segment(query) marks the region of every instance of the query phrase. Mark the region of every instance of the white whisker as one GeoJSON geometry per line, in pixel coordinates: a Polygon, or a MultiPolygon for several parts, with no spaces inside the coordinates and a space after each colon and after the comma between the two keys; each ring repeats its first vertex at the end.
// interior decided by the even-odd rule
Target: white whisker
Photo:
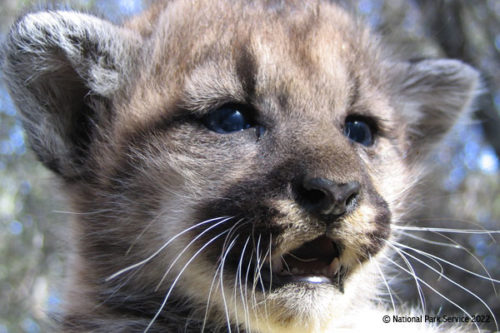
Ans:
{"type": "MultiPolygon", "coordinates": [[[[255,247],[255,256],[256,256],[254,273],[252,287],[252,296],[254,307],[256,308],[258,304],[256,294],[256,290],[258,281],[260,277],[260,259],[261,261],[260,248],[261,234],[259,234],[256,246],[255,247]]],[[[264,299],[265,297],[265,291],[263,290],[264,299]]]]}
{"type": "Polygon", "coordinates": [[[154,258],[166,248],[170,244],[176,239],[182,235],[202,225],[216,221],[224,218],[223,223],[233,217],[219,217],[215,218],[201,222],[186,229],[172,237],[165,243],[155,252],[151,255],[145,259],[118,271],[105,279],[105,281],[109,281],[119,276],[128,271],[145,264],[154,258]]]}
{"type": "Polygon", "coordinates": [[[409,226],[393,225],[392,228],[395,229],[410,231],[428,231],[448,233],[471,234],[486,234],[492,236],[492,234],[500,234],[500,230],[489,230],[467,229],[457,229],[447,228],[427,227],[409,226]]]}
{"type": "MultiPolygon", "coordinates": [[[[249,321],[247,305],[245,298],[244,298],[242,282],[242,275],[241,273],[242,269],[242,265],[246,249],[250,240],[250,236],[247,236],[247,238],[244,244],[240,257],[238,264],[236,276],[235,278],[234,293],[233,297],[234,297],[235,308],[237,309],[237,302],[236,304],[237,296],[237,291],[239,290],[243,307],[245,317],[245,321],[248,323],[249,321]],[[239,283],[239,288],[238,286],[239,283]]],[[[236,309],[236,321],[240,321],[238,319],[238,312],[236,309]]]]}
{"type": "Polygon", "coordinates": [[[151,220],[142,230],[135,238],[131,243],[125,254],[125,256],[128,256],[131,251],[138,241],[151,226],[156,222],[157,222],[160,217],[161,216],[165,213],[162,211],[155,216],[155,218],[151,219],[151,220]]]}
{"type": "MultiPolygon", "coordinates": [[[[496,328],[498,331],[498,324],[495,316],[493,312],[486,302],[480,297],[476,294],[461,285],[454,280],[450,278],[445,275],[443,275],[444,278],[451,283],[456,286],[463,290],[475,298],[483,304],[492,316],[495,323],[496,328]]],[[[437,273],[439,273],[436,269],[422,260],[415,256],[414,256],[406,251],[400,249],[398,250],[415,260],[437,273]]],[[[387,242],[392,248],[396,249],[396,247],[391,244],[387,242]]]]}
{"type": "Polygon", "coordinates": [[[103,209],[87,212],[78,212],[66,211],[56,210],[52,210],[53,213],[61,214],[76,215],[80,215],[84,216],[101,214],[111,212],[115,212],[115,210],[113,209],[108,209],[103,209]]]}
{"type": "Polygon", "coordinates": [[[221,258],[221,269],[219,272],[220,279],[219,277],[221,291],[224,307],[226,319],[228,332],[231,332],[231,325],[229,311],[227,304],[227,300],[226,300],[223,282],[224,275],[223,277],[225,261],[227,256],[234,245],[239,236],[240,235],[236,235],[234,239],[231,242],[221,258]]]}
{"type": "Polygon", "coordinates": [[[475,276],[486,280],[492,282],[496,283],[500,283],[500,280],[494,279],[490,275],[486,276],[476,273],[460,266],[444,259],[422,250],[407,246],[407,245],[399,243],[400,242],[390,241],[394,244],[411,250],[430,258],[443,262],[460,270],[475,276]]]}
{"type": "Polygon", "coordinates": [[[291,272],[290,267],[288,265],[286,261],[281,254],[280,257],[283,263],[286,268],[286,269],[290,274],[291,272]]]}
{"type": "MultiPolygon", "coordinates": [[[[465,247],[460,244],[455,240],[448,236],[440,233],[438,232],[434,232],[439,236],[444,238],[455,244],[459,245],[461,248],[463,250],[468,254],[478,263],[489,278],[492,278],[490,273],[486,266],[484,264],[475,254],[465,247]]],[[[493,289],[495,293],[495,295],[497,295],[497,291],[495,286],[493,282],[491,284],[493,289]]]]}
{"type": "MultiPolygon", "coordinates": [[[[226,222],[229,218],[218,222],[216,224],[212,225],[199,234],[189,242],[170,264],[168,268],[158,283],[155,289],[155,291],[157,291],[175,264],[191,245],[193,244],[205,234],[210,231],[210,230],[215,228],[221,224],[226,222]]],[[[228,232],[230,231],[229,229],[228,232]]]]}
{"type": "MultiPolygon", "coordinates": [[[[460,310],[471,319],[473,318],[466,310],[456,303],[450,299],[445,296],[429,284],[419,277],[418,276],[414,276],[411,272],[400,265],[398,263],[387,256],[383,254],[380,254],[383,256],[390,262],[402,270],[410,275],[411,275],[418,279],[422,284],[426,286],[438,295],[444,299],[449,302],[460,310]]],[[[476,327],[478,332],[481,332],[477,322],[473,321],[475,322],[473,322],[476,327]]]]}
{"type": "Polygon", "coordinates": [[[370,261],[374,263],[381,277],[382,278],[388,292],[391,302],[391,303],[394,313],[396,313],[396,309],[395,302],[393,296],[392,291],[386,279],[384,274],[381,269],[378,263],[375,259],[374,260],[370,254],[369,257],[370,261]]]}
{"type": "Polygon", "coordinates": [[[261,235],[259,234],[256,251],[256,268],[254,274],[254,281],[253,285],[254,293],[255,296],[256,286],[257,288],[257,283],[260,283],[263,294],[265,299],[266,296],[265,291],[265,287],[262,278],[261,273],[260,273],[262,268],[264,264],[264,258],[261,258],[260,251],[260,249],[261,235]]]}
{"type": "MultiPolygon", "coordinates": [[[[223,243],[222,250],[222,254],[220,258],[220,265],[219,263],[220,270],[218,270],[220,277],[220,281],[221,291],[225,312],[228,330],[231,331],[230,324],[229,313],[223,285],[223,273],[225,262],[226,257],[230,251],[239,236],[239,234],[233,239],[229,245],[227,245],[228,241],[231,237],[238,229],[244,225],[250,222],[240,223],[243,219],[240,219],[232,226],[230,230],[223,243]]],[[[238,316],[237,307],[235,305],[236,317],[238,316]]],[[[237,279],[235,279],[235,287],[236,285],[237,279]]],[[[239,330],[239,326],[237,326],[238,332],[239,330]]],[[[234,293],[236,294],[236,287],[234,293]]],[[[234,300],[236,300],[236,296],[235,296],[234,300]]],[[[235,321],[239,322],[238,320],[235,321]]]]}
{"type": "MultiPolygon", "coordinates": [[[[433,262],[437,265],[438,265],[440,271],[439,274],[438,281],[443,277],[444,273],[444,269],[440,262],[434,258],[433,258],[429,256],[425,256],[427,257],[433,262]]],[[[395,241],[391,241],[392,244],[395,245],[400,245],[404,247],[410,249],[414,249],[410,247],[399,243],[395,241]]],[[[424,255],[423,253],[422,255],[424,255]]]]}
{"type": "Polygon", "coordinates": [[[310,258],[306,259],[302,258],[299,257],[290,252],[286,254],[301,262],[313,262],[318,260],[318,258],[310,258]]]}
{"type": "Polygon", "coordinates": [[[421,241],[425,243],[435,245],[448,247],[460,249],[463,248],[461,245],[453,244],[429,240],[422,237],[417,236],[410,233],[405,232],[400,230],[397,230],[398,233],[413,239],[421,241]]]}
{"type": "Polygon", "coordinates": [[[218,273],[221,267],[221,263],[219,261],[219,266],[218,264],[216,271],[215,269],[214,275],[212,279],[211,284],[208,295],[205,309],[205,313],[203,322],[201,330],[201,332],[204,332],[206,323],[208,318],[208,314],[212,295],[214,287],[216,284],[215,282],[218,276],[218,273]]]}
{"type": "MultiPolygon", "coordinates": [[[[245,277],[245,287],[244,291],[245,295],[245,300],[248,301],[248,282],[249,274],[254,253],[254,249],[252,249],[249,260],[247,266],[245,277]]],[[[256,305],[256,302],[254,298],[253,301],[253,309],[256,305]]]]}
{"type": "Polygon", "coordinates": [[[422,311],[426,314],[426,304],[425,299],[422,288],[421,287],[419,283],[419,279],[413,267],[406,257],[401,253],[399,249],[391,245],[387,240],[383,239],[386,243],[387,244],[395,249],[397,254],[401,257],[411,272],[410,276],[411,275],[415,281],[415,283],[417,287],[417,292],[418,292],[422,307],[422,311]]]}
{"type": "Polygon", "coordinates": [[[270,234],[269,247],[269,269],[270,275],[269,290],[271,290],[272,286],[273,269],[272,268],[272,234],[270,234]]]}
{"type": "MultiPolygon", "coordinates": [[[[259,268],[258,273],[259,271],[259,280],[262,288],[263,296],[264,312],[266,318],[269,318],[269,313],[268,309],[264,283],[262,279],[261,271],[264,266],[267,257],[269,256],[269,262],[271,266],[271,256],[272,240],[272,236],[270,233],[270,242],[267,250],[262,261],[262,264],[259,268]]],[[[272,267],[270,267],[271,282],[272,284],[272,267]]]]}
{"type": "MultiPolygon", "coordinates": [[[[216,280],[222,267],[222,262],[223,261],[219,260],[219,263],[212,279],[210,289],[208,294],[207,299],[204,318],[201,331],[203,332],[205,328],[208,317],[209,310],[211,299],[214,289],[216,285],[216,280]]],[[[238,223],[242,221],[242,219],[240,219],[228,230],[228,234],[225,239],[223,245],[222,251],[224,252],[226,242],[229,235],[235,229],[236,225],[238,227],[236,229],[250,222],[246,222],[241,224],[238,223]]]]}
{"type": "Polygon", "coordinates": [[[169,289],[160,307],[144,331],[146,333],[152,326],[164,308],[173,289],[177,283],[179,279],[185,270],[192,261],[207,247],[218,238],[228,232],[228,230],[226,230],[211,239],[200,248],[186,263],[182,268],[174,280],[169,289]]]}

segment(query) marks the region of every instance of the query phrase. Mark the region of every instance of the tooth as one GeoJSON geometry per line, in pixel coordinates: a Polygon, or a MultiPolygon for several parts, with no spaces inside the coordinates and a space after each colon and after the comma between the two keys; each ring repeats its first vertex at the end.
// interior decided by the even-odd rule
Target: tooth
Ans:
{"type": "Polygon", "coordinates": [[[281,260],[281,258],[275,259],[277,260],[272,261],[272,271],[275,273],[280,273],[283,269],[283,264],[281,260]]]}
{"type": "Polygon", "coordinates": [[[333,259],[328,268],[328,274],[329,276],[333,276],[337,274],[340,268],[340,263],[338,257],[334,258],[336,259],[333,259]]]}

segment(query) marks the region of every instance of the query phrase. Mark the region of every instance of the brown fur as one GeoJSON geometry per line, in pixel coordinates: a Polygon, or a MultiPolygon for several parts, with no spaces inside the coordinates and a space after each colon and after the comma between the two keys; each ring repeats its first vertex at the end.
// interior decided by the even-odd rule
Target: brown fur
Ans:
{"type": "Polygon", "coordinates": [[[77,216],[74,233],[75,249],[61,327],[67,332],[151,331],[199,331],[204,319],[210,285],[222,256],[227,253],[223,293],[218,283],[213,289],[206,330],[225,330],[229,327],[260,331],[322,331],[335,327],[356,326],[346,314],[369,303],[376,296],[373,285],[377,279],[371,258],[383,259],[391,223],[397,223],[408,209],[410,187],[417,181],[422,159],[468,107],[477,83],[477,72],[458,61],[429,60],[414,64],[397,62],[386,55],[368,30],[336,6],[324,1],[176,1],[158,4],[119,28],[103,21],[87,23],[90,17],[66,12],[29,14],[16,23],[7,41],[4,68],[12,95],[20,109],[31,144],[41,161],[61,177],[77,216]],[[342,249],[341,262],[347,273],[343,291],[330,285],[289,285],[270,293],[255,292],[258,305],[233,297],[235,274],[246,239],[251,249],[242,255],[247,263],[250,254],[263,257],[270,248],[272,259],[324,234],[333,239],[342,249]],[[323,177],[339,183],[358,181],[362,187],[355,211],[339,218],[311,214],[294,198],[294,182],[305,177],[323,177]],[[260,137],[255,128],[229,134],[211,133],[198,119],[228,102],[250,106],[265,131],[260,137]],[[376,126],[376,143],[368,148],[351,141],[343,133],[344,120],[351,115],[369,118],[376,126]],[[174,235],[199,222],[225,216],[233,217],[210,230],[214,223],[203,225],[183,234],[148,262],[120,274],[116,273],[151,256],[174,235]],[[176,283],[166,305],[161,305],[172,284],[176,283]],[[196,251],[212,241],[208,247],[195,257],[196,251]],[[163,281],[162,276],[173,262],[172,269],[163,281]],[[226,237],[211,238],[226,230],[226,237]],[[205,231],[190,247],[185,247],[205,231]]]}

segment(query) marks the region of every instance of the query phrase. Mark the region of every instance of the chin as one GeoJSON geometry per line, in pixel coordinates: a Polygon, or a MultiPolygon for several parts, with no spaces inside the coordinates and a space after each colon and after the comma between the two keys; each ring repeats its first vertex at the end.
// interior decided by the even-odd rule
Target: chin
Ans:
{"type": "Polygon", "coordinates": [[[323,283],[291,283],[265,294],[265,302],[260,303],[256,308],[255,316],[249,326],[263,332],[327,332],[329,328],[333,326],[336,316],[341,314],[348,306],[345,295],[338,288],[331,284],[323,283]],[[335,313],[335,317],[331,315],[335,313]]]}

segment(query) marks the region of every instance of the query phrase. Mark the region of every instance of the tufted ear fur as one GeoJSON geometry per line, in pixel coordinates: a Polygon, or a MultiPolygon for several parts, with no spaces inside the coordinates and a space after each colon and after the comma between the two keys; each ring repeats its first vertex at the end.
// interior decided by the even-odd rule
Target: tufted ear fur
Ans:
{"type": "Polygon", "coordinates": [[[3,69],[7,85],[21,115],[31,145],[38,157],[45,165],[66,179],[73,179],[81,176],[96,125],[100,119],[109,116],[106,105],[130,77],[133,66],[134,53],[139,52],[140,36],[133,32],[95,17],[70,11],[32,13],[22,17],[11,30],[4,47],[3,69]]]}
{"type": "Polygon", "coordinates": [[[407,127],[407,140],[408,144],[407,157],[410,161],[416,161],[426,157],[435,144],[439,142],[462,115],[470,111],[472,101],[478,91],[479,81],[479,73],[471,67],[457,60],[446,60],[426,60],[410,63],[401,64],[393,68],[392,81],[402,118],[407,127]]]}

